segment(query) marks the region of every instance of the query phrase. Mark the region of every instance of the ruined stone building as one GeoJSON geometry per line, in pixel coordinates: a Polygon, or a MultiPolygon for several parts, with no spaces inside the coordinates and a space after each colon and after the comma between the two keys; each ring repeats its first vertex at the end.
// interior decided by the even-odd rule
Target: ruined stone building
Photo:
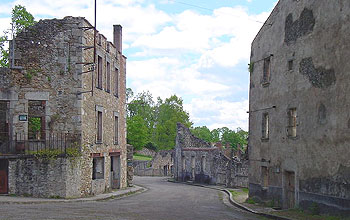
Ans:
{"type": "Polygon", "coordinates": [[[0,68],[0,193],[49,197],[53,196],[66,197],[77,197],[101,193],[114,188],[122,188],[127,186],[126,116],[125,112],[126,94],[126,58],[122,54],[122,27],[114,24],[114,42],[110,42],[101,34],[97,32],[94,36],[95,28],[85,19],[81,17],[66,17],[62,19],[42,20],[17,35],[15,42],[10,45],[10,56],[11,69],[0,68]]]}
{"type": "Polygon", "coordinates": [[[273,201],[275,205],[287,208],[299,207],[303,208],[316,207],[325,212],[350,213],[350,152],[349,148],[350,114],[349,110],[350,100],[350,79],[349,75],[350,67],[348,60],[350,53],[350,2],[346,0],[333,1],[319,0],[280,0],[252,43],[250,70],[249,143],[249,157],[250,161],[249,184],[250,196],[273,201]]]}
{"type": "Polygon", "coordinates": [[[142,155],[148,155],[153,157],[151,161],[140,161],[134,160],[133,163],[134,171],[135,175],[142,176],[172,176],[173,174],[174,156],[174,150],[161,150],[157,152],[145,148],[140,151],[136,152],[142,155]]]}
{"type": "Polygon", "coordinates": [[[248,161],[244,161],[239,159],[234,159],[231,157],[227,157],[222,149],[211,145],[205,141],[193,135],[188,128],[178,122],[177,127],[177,131],[175,151],[174,162],[174,178],[178,181],[190,181],[208,184],[221,185],[225,185],[229,187],[247,187],[248,183],[248,161]]]}

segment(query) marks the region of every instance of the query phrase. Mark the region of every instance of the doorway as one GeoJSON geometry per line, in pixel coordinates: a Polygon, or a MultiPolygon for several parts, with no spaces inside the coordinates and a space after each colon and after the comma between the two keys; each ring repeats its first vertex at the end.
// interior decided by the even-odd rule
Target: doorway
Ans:
{"type": "Polygon", "coordinates": [[[8,160],[2,159],[4,160],[0,160],[0,194],[7,194],[8,192],[8,160]]]}
{"type": "Polygon", "coordinates": [[[119,189],[120,187],[120,155],[118,156],[111,156],[111,178],[110,176],[111,182],[111,188],[114,189],[119,189]]]}
{"type": "Polygon", "coordinates": [[[285,179],[284,183],[285,199],[285,207],[289,209],[290,208],[294,208],[295,206],[295,172],[285,171],[285,175],[284,173],[285,179]]]}

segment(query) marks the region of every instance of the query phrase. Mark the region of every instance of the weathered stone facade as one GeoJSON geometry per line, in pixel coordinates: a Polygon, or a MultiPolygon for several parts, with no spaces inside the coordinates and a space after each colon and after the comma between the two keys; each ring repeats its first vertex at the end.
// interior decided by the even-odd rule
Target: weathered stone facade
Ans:
{"type": "Polygon", "coordinates": [[[350,2],[343,0],[330,2],[325,0],[280,0],[252,43],[251,62],[249,122],[249,152],[250,166],[249,179],[250,197],[254,196],[264,200],[272,200],[284,208],[299,207],[306,208],[317,205],[322,212],[329,212],[350,214],[350,156],[348,135],[349,131],[349,108],[350,99],[348,95],[350,63],[347,61],[350,49],[350,16],[350,2]]]}
{"type": "Polygon", "coordinates": [[[179,123],[177,125],[177,131],[175,151],[174,162],[174,178],[178,181],[192,181],[210,184],[224,185],[231,187],[247,187],[248,178],[247,174],[248,166],[248,161],[241,162],[239,159],[233,160],[232,156],[227,157],[222,149],[212,146],[208,143],[194,136],[187,127],[179,123]]]}
{"type": "MultiPolygon", "coordinates": [[[[28,140],[30,127],[28,121],[32,114],[41,119],[41,130],[40,139],[43,144],[54,134],[74,134],[76,138],[75,145],[79,147],[82,156],[78,158],[79,180],[79,191],[59,193],[59,196],[67,197],[72,196],[82,196],[100,193],[113,188],[127,187],[126,112],[126,57],[122,56],[121,45],[121,25],[114,25],[114,43],[107,41],[105,37],[96,31],[96,53],[94,53],[94,28],[86,19],[79,17],[66,17],[62,19],[56,19],[42,20],[33,26],[18,34],[15,40],[15,51],[11,50],[10,59],[14,58],[14,64],[11,69],[0,69],[0,101],[7,104],[7,108],[1,110],[7,112],[5,125],[8,129],[8,139],[13,142],[20,133],[24,139],[28,140]],[[42,110],[40,115],[34,110],[39,108],[30,106],[38,102],[42,110]],[[18,120],[22,117],[27,117],[27,120],[18,120]],[[97,175],[93,173],[98,172],[102,175],[97,175]]],[[[9,186],[9,193],[17,193],[22,191],[9,186]]],[[[33,167],[25,161],[19,162],[21,167],[33,167]]],[[[67,190],[69,183],[66,174],[62,174],[62,179],[66,180],[67,190]]],[[[0,142],[0,149],[5,148],[6,142],[0,142]]],[[[37,196],[45,196],[51,193],[43,193],[37,196]]],[[[62,159],[57,159],[56,167],[62,159]]],[[[66,164],[66,170],[72,165],[66,164]]],[[[4,160],[7,156],[1,156],[4,160]]],[[[10,162],[9,166],[15,163],[10,162]]],[[[28,194],[31,192],[22,192],[28,194]]]]}

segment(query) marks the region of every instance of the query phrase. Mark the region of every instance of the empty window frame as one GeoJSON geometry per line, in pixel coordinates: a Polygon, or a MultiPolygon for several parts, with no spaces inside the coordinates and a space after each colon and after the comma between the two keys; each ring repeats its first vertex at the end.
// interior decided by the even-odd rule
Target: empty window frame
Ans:
{"type": "Polygon", "coordinates": [[[182,164],[182,170],[186,170],[186,163],[185,156],[182,156],[181,160],[182,164]]]}
{"type": "Polygon", "coordinates": [[[45,113],[46,115],[45,109],[46,105],[46,101],[36,100],[29,100],[28,103],[28,139],[34,139],[38,140],[41,139],[45,139],[45,124],[46,126],[45,119],[45,113]]]}
{"type": "Polygon", "coordinates": [[[97,141],[96,139],[97,143],[102,143],[103,129],[102,131],[103,127],[103,122],[102,124],[103,119],[102,115],[102,111],[97,111],[97,141]]]}
{"type": "Polygon", "coordinates": [[[263,113],[262,118],[262,139],[268,139],[269,137],[269,114],[267,113],[263,113]]]}
{"type": "Polygon", "coordinates": [[[202,173],[205,172],[205,166],[206,160],[205,156],[202,156],[201,159],[201,171],[202,173]]]}
{"type": "Polygon", "coordinates": [[[293,60],[289,60],[288,63],[288,71],[292,71],[293,69],[294,61],[293,60]]]}
{"type": "Polygon", "coordinates": [[[110,85],[111,81],[111,77],[110,68],[110,64],[111,63],[107,62],[106,79],[107,77],[106,81],[107,85],[106,86],[106,90],[109,94],[110,93],[111,83],[110,85]]]}
{"type": "Polygon", "coordinates": [[[97,88],[102,89],[103,77],[103,66],[102,57],[98,56],[98,67],[97,72],[98,70],[97,77],[97,88]]]}
{"type": "Polygon", "coordinates": [[[117,98],[119,94],[119,92],[118,94],[119,86],[119,71],[116,67],[115,70],[114,74],[115,72],[114,80],[114,94],[117,98]]]}
{"type": "Polygon", "coordinates": [[[92,177],[93,181],[95,179],[104,179],[104,157],[94,157],[93,160],[93,168],[92,177]]]}
{"type": "Polygon", "coordinates": [[[100,45],[102,44],[102,35],[100,34],[98,34],[98,43],[97,41],[98,45],[100,45]]]}
{"type": "Polygon", "coordinates": [[[266,166],[262,166],[261,169],[261,177],[262,187],[268,187],[269,183],[269,177],[268,168],[266,166]]]}
{"type": "Polygon", "coordinates": [[[270,81],[270,77],[271,65],[271,58],[269,57],[264,59],[263,75],[263,83],[266,83],[270,81]]]}
{"type": "Polygon", "coordinates": [[[119,126],[119,120],[118,116],[114,116],[114,143],[117,144],[118,144],[118,140],[119,126]]]}
{"type": "Polygon", "coordinates": [[[295,108],[290,108],[288,111],[288,136],[291,137],[296,137],[297,135],[297,109],[295,108]]]}

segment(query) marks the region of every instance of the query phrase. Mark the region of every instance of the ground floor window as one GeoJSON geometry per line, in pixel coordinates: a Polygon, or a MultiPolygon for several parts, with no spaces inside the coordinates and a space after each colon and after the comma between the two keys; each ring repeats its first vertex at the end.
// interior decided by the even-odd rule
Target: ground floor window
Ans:
{"type": "Polygon", "coordinates": [[[93,172],[92,179],[104,179],[104,157],[94,157],[93,160],[93,172]]]}

